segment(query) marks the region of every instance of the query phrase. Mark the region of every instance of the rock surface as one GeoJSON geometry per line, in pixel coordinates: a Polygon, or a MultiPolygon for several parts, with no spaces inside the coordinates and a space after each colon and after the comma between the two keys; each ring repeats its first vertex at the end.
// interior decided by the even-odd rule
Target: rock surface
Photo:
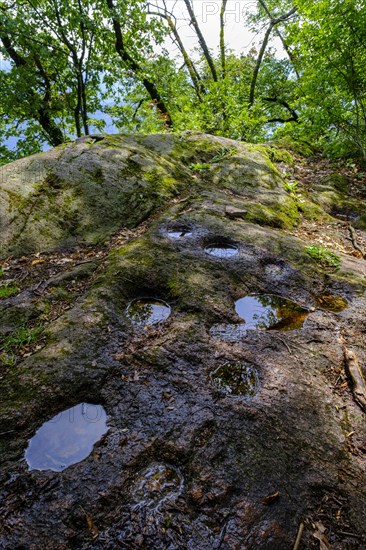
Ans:
{"type": "MultiPolygon", "coordinates": [[[[4,277],[17,279],[20,293],[0,300],[2,362],[0,419],[1,481],[0,548],[109,549],[292,549],[301,522],[305,527],[300,548],[319,548],[319,536],[334,549],[366,547],[366,434],[365,413],[356,405],[344,367],[344,345],[356,354],[361,370],[365,373],[365,262],[346,241],[348,226],[325,201],[321,183],[316,192],[301,184],[295,193],[282,174],[287,166],[273,166],[264,148],[197,133],[185,133],[179,136],[107,136],[101,140],[84,140],[6,166],[0,206],[4,277]],[[108,414],[109,430],[86,459],[60,472],[29,470],[23,456],[29,439],[46,420],[81,402],[101,404],[108,414]],[[234,301],[249,294],[277,294],[310,310],[301,330],[236,330],[233,338],[211,328],[225,324],[234,328],[244,323],[235,312],[234,301]],[[226,394],[211,379],[223,365],[247,364],[256,374],[256,391],[245,396],[226,394]],[[144,329],[135,328],[125,313],[130,300],[141,297],[161,299],[172,307],[167,321],[144,329]],[[305,248],[312,244],[311,223],[338,245],[339,270],[311,259],[305,248]],[[203,251],[210,243],[235,244],[239,253],[229,258],[212,257],[203,251]],[[38,341],[25,343],[25,353],[19,351],[20,328],[32,330],[41,325],[43,329],[38,341]],[[328,306],[341,295],[349,304],[345,309],[328,306]],[[172,239],[171,230],[188,231],[172,239]]],[[[349,195],[347,205],[364,205],[363,197],[349,195]]],[[[337,193],[347,194],[347,189],[337,181],[337,193]]],[[[360,241],[366,237],[359,228],[360,241]]]]}

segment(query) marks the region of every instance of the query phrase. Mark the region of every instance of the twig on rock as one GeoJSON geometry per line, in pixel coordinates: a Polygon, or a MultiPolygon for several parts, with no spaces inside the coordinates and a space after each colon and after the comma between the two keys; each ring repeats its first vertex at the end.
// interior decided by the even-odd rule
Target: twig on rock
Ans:
{"type": "Polygon", "coordinates": [[[341,531],[336,531],[337,535],[339,535],[351,537],[361,539],[365,538],[357,534],[349,532],[341,531]]]}
{"type": "Polygon", "coordinates": [[[280,340],[287,349],[290,355],[292,355],[292,351],[288,344],[283,339],[279,337],[277,337],[279,341],[280,340]]]}
{"type": "Polygon", "coordinates": [[[360,253],[363,259],[366,259],[366,253],[357,242],[357,237],[355,231],[355,230],[351,224],[348,224],[348,228],[350,233],[352,243],[355,249],[356,250],[360,253]]]}
{"type": "Polygon", "coordinates": [[[359,365],[357,357],[355,353],[344,346],[343,348],[346,365],[349,374],[352,380],[353,386],[352,390],[355,400],[365,413],[366,411],[366,383],[361,369],[359,365]]]}
{"type": "Polygon", "coordinates": [[[299,527],[295,543],[293,549],[294,550],[298,550],[301,540],[304,528],[304,524],[302,521],[299,526],[299,527]]]}
{"type": "Polygon", "coordinates": [[[105,253],[102,257],[103,258],[93,258],[81,261],[76,263],[73,267],[84,264],[96,262],[94,263],[100,263],[102,260],[106,255],[105,253]]]}

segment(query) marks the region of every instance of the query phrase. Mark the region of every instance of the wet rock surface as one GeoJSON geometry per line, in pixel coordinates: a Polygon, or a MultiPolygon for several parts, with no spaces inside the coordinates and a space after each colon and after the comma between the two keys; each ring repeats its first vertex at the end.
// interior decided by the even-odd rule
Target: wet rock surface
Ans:
{"type": "MultiPolygon", "coordinates": [[[[105,249],[85,249],[82,261],[94,264],[85,277],[76,270],[71,278],[65,274],[79,266],[41,253],[30,257],[27,270],[39,270],[49,262],[60,270],[47,269],[19,293],[0,302],[0,314],[7,314],[1,352],[9,356],[9,339],[16,325],[33,329],[36,322],[44,323],[43,341],[31,343],[12,365],[3,363],[1,376],[0,435],[1,461],[0,548],[110,549],[288,549],[292,548],[301,522],[305,526],[300,548],[319,548],[315,533],[322,529],[332,548],[365,548],[366,481],[366,415],[355,402],[344,366],[344,346],[354,351],[365,374],[365,260],[342,253],[340,270],[326,269],[310,259],[304,248],[309,241],[294,234],[293,221],[302,217],[278,172],[270,166],[263,152],[252,152],[233,141],[188,133],[181,141],[172,136],[149,136],[135,139],[139,149],[130,154],[136,166],[146,166],[145,148],[149,149],[150,169],[155,155],[165,166],[202,162],[209,163],[219,148],[236,149],[201,176],[186,173],[187,185],[141,224],[136,217],[128,234],[115,234],[105,249]],[[79,403],[100,404],[108,417],[108,429],[85,458],[60,471],[29,470],[25,455],[28,443],[43,423],[79,403]],[[235,302],[245,296],[275,295],[300,305],[308,313],[303,323],[289,330],[248,329],[235,311],[235,302]],[[136,330],[125,312],[130,304],[143,297],[156,297],[171,308],[171,316],[145,330],[136,330]],[[238,254],[228,259],[206,254],[205,246],[222,239],[235,244],[238,254]],[[227,338],[220,327],[235,327],[240,337],[227,338]],[[169,230],[188,228],[190,235],[169,236],[169,230]],[[241,210],[243,215],[227,217],[228,206],[241,210]],[[254,386],[244,396],[244,386],[254,386]],[[289,203],[295,208],[289,217],[289,203]]],[[[14,277],[21,260],[4,261],[6,277],[14,277]]],[[[109,137],[93,144],[81,143],[76,147],[107,147],[109,137]]],[[[112,157],[127,156],[125,145],[120,142],[112,157]]]]}

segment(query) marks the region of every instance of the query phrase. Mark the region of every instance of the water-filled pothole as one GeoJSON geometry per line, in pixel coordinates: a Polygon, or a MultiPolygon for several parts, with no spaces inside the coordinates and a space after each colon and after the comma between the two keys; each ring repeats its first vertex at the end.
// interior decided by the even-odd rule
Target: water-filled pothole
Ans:
{"type": "Polygon", "coordinates": [[[179,225],[172,227],[168,228],[167,232],[167,236],[173,239],[178,239],[192,236],[192,231],[191,227],[183,225],[179,225]]]}
{"type": "Polygon", "coordinates": [[[253,296],[247,296],[236,301],[235,306],[236,313],[245,321],[246,329],[288,330],[292,330],[301,328],[308,314],[308,310],[289,300],[275,295],[255,295],[253,296]]]}
{"type": "Polygon", "coordinates": [[[356,212],[351,210],[349,207],[335,206],[331,209],[330,215],[334,217],[343,220],[350,221],[354,222],[359,219],[360,215],[356,212]]]}
{"type": "Polygon", "coordinates": [[[346,299],[341,296],[337,296],[329,294],[324,294],[322,295],[315,296],[315,302],[318,307],[334,313],[338,313],[342,311],[348,307],[348,303],[346,299]]]}
{"type": "Polygon", "coordinates": [[[227,242],[215,241],[217,242],[212,242],[206,245],[204,249],[205,253],[212,256],[223,259],[229,259],[239,254],[239,248],[235,245],[227,242]]]}
{"type": "Polygon", "coordinates": [[[25,452],[25,457],[30,470],[50,470],[58,472],[62,471],[68,467],[85,459],[92,452],[94,444],[108,431],[106,412],[102,406],[85,403],[81,403],[60,413],[42,425],[31,439],[25,452]]]}
{"type": "Polygon", "coordinates": [[[257,370],[251,365],[240,362],[225,362],[212,373],[211,374],[211,379],[214,385],[220,390],[230,396],[252,396],[257,392],[258,386],[258,377],[257,370]]]}
{"type": "Polygon", "coordinates": [[[145,508],[156,509],[165,501],[174,499],[180,495],[183,489],[183,478],[178,469],[172,466],[160,463],[152,465],[140,472],[131,489],[136,508],[145,507],[145,508]]]}
{"type": "Polygon", "coordinates": [[[141,299],[136,299],[130,302],[126,309],[126,315],[136,327],[143,329],[149,328],[151,325],[155,325],[164,321],[171,315],[171,307],[164,301],[152,298],[143,298],[141,299]]]}

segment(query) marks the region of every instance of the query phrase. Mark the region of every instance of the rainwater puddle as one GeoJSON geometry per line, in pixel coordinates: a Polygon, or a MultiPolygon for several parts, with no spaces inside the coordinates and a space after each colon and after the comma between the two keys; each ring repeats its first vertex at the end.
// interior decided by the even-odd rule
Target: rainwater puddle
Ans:
{"type": "Polygon", "coordinates": [[[136,503],[135,508],[145,507],[144,508],[156,509],[167,500],[171,500],[179,496],[183,489],[183,478],[178,469],[165,464],[155,464],[147,468],[140,472],[132,488],[133,499],[136,503]]]}
{"type": "Polygon", "coordinates": [[[58,472],[62,471],[68,467],[83,460],[91,454],[94,445],[108,430],[106,413],[103,406],[85,403],[81,403],[60,413],[42,425],[31,439],[25,452],[25,457],[30,470],[50,470],[58,472]]]}
{"type": "Polygon", "coordinates": [[[257,392],[258,386],[258,377],[256,369],[251,365],[239,362],[235,363],[230,362],[226,362],[217,369],[211,374],[211,379],[214,385],[225,393],[230,396],[252,396],[257,392]]]}
{"type": "Polygon", "coordinates": [[[236,313],[245,321],[246,329],[288,330],[301,329],[309,311],[289,300],[273,295],[256,295],[254,296],[247,296],[236,301],[235,306],[236,313]]]}
{"type": "Polygon", "coordinates": [[[136,327],[143,329],[149,328],[151,325],[155,325],[164,321],[170,316],[171,312],[170,305],[161,300],[145,298],[143,299],[138,299],[131,301],[126,310],[126,315],[136,327]]]}
{"type": "Polygon", "coordinates": [[[190,228],[186,227],[182,227],[180,228],[178,227],[173,229],[169,229],[167,232],[168,237],[172,238],[173,239],[178,239],[192,236],[192,231],[190,228]]]}
{"type": "Polygon", "coordinates": [[[342,311],[348,307],[348,303],[346,299],[341,296],[336,296],[328,294],[322,294],[324,295],[319,295],[315,297],[316,306],[320,308],[334,313],[338,313],[342,311]]]}
{"type": "Polygon", "coordinates": [[[238,247],[232,244],[218,243],[211,243],[204,248],[205,253],[218,258],[224,259],[228,259],[233,257],[237,255],[239,251],[238,247]]]}

